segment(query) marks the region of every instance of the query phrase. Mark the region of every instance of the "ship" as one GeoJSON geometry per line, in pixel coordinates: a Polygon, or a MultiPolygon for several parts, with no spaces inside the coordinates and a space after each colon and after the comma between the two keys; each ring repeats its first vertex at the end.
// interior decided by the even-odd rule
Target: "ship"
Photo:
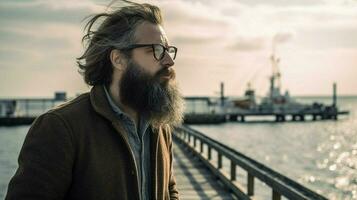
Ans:
{"type": "Polygon", "coordinates": [[[288,90],[282,93],[281,80],[281,75],[279,67],[280,58],[276,57],[274,50],[270,58],[272,69],[272,73],[269,79],[269,90],[267,95],[258,103],[254,90],[249,82],[244,94],[244,98],[240,99],[231,99],[223,97],[220,99],[226,99],[225,101],[223,112],[226,114],[231,116],[230,118],[234,120],[236,116],[241,117],[250,116],[274,115],[276,117],[276,121],[285,121],[287,116],[291,116],[293,121],[299,120],[304,121],[306,115],[311,115],[313,120],[322,119],[333,119],[337,120],[338,115],[344,115],[349,114],[349,111],[340,111],[337,106],[337,83],[333,84],[332,104],[326,105],[322,103],[316,102],[309,104],[300,103],[295,99],[291,97],[288,90]]]}
{"type": "MultiPolygon", "coordinates": [[[[339,115],[345,115],[349,114],[349,111],[340,110],[337,106],[337,83],[333,84],[332,104],[327,105],[317,102],[310,104],[302,103],[291,97],[288,90],[283,93],[281,88],[281,74],[279,68],[280,59],[275,54],[273,49],[270,59],[272,69],[272,73],[269,77],[269,87],[267,95],[262,98],[257,99],[255,91],[252,87],[250,82],[248,82],[243,98],[226,97],[224,94],[224,83],[222,82],[220,86],[220,97],[185,97],[186,102],[185,123],[192,124],[206,124],[221,123],[231,121],[246,122],[247,118],[266,116],[269,116],[275,118],[274,122],[297,121],[305,121],[306,117],[310,117],[313,121],[320,120],[337,120],[339,115]]],[[[258,120],[258,122],[265,121],[267,120],[258,120]]]]}

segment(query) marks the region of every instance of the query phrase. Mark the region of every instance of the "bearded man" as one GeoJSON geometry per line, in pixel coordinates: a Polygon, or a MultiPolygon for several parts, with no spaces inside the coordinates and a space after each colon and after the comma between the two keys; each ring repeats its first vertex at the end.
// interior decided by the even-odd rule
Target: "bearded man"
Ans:
{"type": "Polygon", "coordinates": [[[94,199],[118,200],[179,199],[172,167],[173,159],[171,129],[182,121],[183,101],[175,83],[174,60],[178,49],[170,45],[162,25],[162,18],[160,9],[154,5],[129,3],[112,12],[98,14],[91,18],[87,25],[87,32],[83,39],[87,44],[84,54],[78,58],[78,65],[86,83],[92,87],[91,91],[80,96],[69,102],[42,115],[35,120],[27,135],[19,156],[19,166],[9,185],[6,199],[94,199]]]}

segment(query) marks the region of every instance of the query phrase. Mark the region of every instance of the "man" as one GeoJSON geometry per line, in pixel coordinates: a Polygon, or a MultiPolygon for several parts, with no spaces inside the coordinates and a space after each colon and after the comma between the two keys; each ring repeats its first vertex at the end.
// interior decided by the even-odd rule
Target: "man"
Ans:
{"type": "Polygon", "coordinates": [[[84,53],[78,60],[80,70],[87,84],[93,86],[90,92],[82,95],[71,101],[40,116],[31,127],[19,155],[19,167],[9,185],[6,199],[96,199],[117,200],[178,199],[178,193],[172,169],[172,145],[171,128],[182,121],[183,102],[175,82],[174,61],[177,51],[176,47],[170,46],[162,25],[162,17],[158,7],[147,4],[139,4],[125,1],[128,4],[111,13],[99,14],[90,19],[87,25],[87,34],[82,38],[88,42],[84,53]],[[92,26],[97,26],[97,30],[92,30],[92,26]],[[103,22],[97,25],[99,18],[103,22]]]}

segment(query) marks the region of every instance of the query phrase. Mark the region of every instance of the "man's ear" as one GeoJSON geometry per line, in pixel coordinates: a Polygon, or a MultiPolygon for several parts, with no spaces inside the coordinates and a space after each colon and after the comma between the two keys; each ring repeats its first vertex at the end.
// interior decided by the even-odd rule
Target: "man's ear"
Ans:
{"type": "Polygon", "coordinates": [[[112,66],[117,69],[122,71],[123,70],[124,70],[126,66],[125,63],[126,63],[125,60],[124,56],[119,50],[115,49],[113,49],[110,53],[110,58],[112,66]]]}

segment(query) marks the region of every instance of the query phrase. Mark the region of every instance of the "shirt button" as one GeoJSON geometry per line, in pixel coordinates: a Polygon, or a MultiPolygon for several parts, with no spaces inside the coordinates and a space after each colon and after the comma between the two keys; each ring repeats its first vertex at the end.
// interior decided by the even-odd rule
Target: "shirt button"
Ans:
{"type": "Polygon", "coordinates": [[[134,175],[134,170],[131,170],[131,175],[134,175]]]}

